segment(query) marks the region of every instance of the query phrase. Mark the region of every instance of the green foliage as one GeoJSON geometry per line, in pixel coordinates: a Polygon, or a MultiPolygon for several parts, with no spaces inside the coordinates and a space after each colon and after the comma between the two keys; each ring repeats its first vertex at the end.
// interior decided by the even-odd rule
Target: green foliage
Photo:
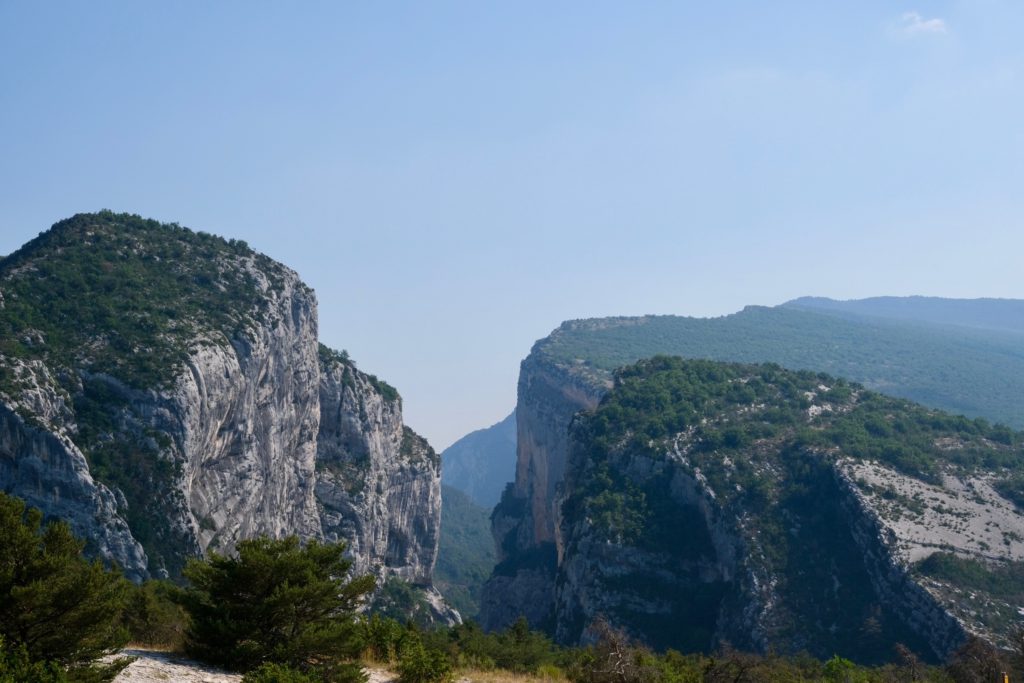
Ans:
{"type": "MultiPolygon", "coordinates": [[[[575,425],[575,435],[586,444],[593,461],[604,462],[612,450],[628,450],[658,458],[669,446],[667,438],[690,430],[702,453],[725,453],[746,451],[752,443],[765,439],[787,439],[824,450],[839,448],[844,455],[879,461],[910,475],[934,481],[942,464],[949,464],[970,470],[1004,468],[1024,471],[1024,436],[987,423],[930,410],[904,400],[889,398],[820,373],[786,371],[775,365],[740,365],[657,356],[616,371],[614,390],[606,395],[597,409],[575,425]],[[952,439],[960,447],[945,450],[936,443],[943,438],[952,439]],[[811,421],[807,411],[813,405],[827,408],[811,421]]],[[[610,477],[595,467],[593,477],[610,477]]]]}
{"type": "Polygon", "coordinates": [[[245,334],[247,327],[265,313],[266,300],[245,261],[253,263],[278,287],[285,273],[282,267],[243,243],[127,214],[102,213],[80,214],[59,223],[0,262],[0,281],[5,305],[0,314],[0,353],[8,356],[44,359],[52,369],[88,367],[93,371],[109,374],[137,389],[157,388],[172,378],[187,356],[187,344],[201,332],[212,332],[224,342],[245,334]],[[38,332],[44,344],[25,341],[38,332]]]}
{"type": "Polygon", "coordinates": [[[492,667],[518,673],[536,673],[541,666],[560,664],[561,660],[557,649],[549,638],[541,632],[530,630],[525,618],[520,618],[506,630],[494,633],[484,633],[473,621],[451,628],[449,638],[461,662],[484,669],[492,667]]]}
{"type": "Polygon", "coordinates": [[[344,544],[322,544],[312,541],[303,548],[295,536],[279,540],[261,538],[239,542],[237,559],[212,553],[208,560],[192,560],[184,572],[190,584],[182,598],[192,620],[187,632],[187,650],[195,657],[235,670],[248,671],[266,662],[283,664],[304,672],[315,670],[327,681],[359,680],[358,668],[340,662],[357,656],[360,645],[353,614],[362,599],[373,589],[374,579],[370,576],[346,579],[351,563],[343,557],[344,544]]]}
{"type": "MultiPolygon", "coordinates": [[[[679,501],[676,476],[680,472],[705,481],[726,518],[743,515],[755,559],[780,579],[775,589],[791,614],[775,625],[778,642],[799,643],[819,657],[835,651],[863,662],[881,661],[894,639],[920,647],[917,637],[877,599],[839,505],[833,464],[840,456],[876,461],[933,483],[949,469],[965,473],[997,469],[1024,474],[1023,436],[978,420],[957,417],[877,394],[821,373],[788,371],[774,365],[742,365],[656,356],[616,371],[614,387],[594,411],[577,416],[572,428],[572,447],[566,467],[567,495],[562,506],[563,529],[575,530],[564,538],[569,555],[583,533],[592,541],[644,555],[626,574],[596,570],[598,589],[618,598],[606,616],[655,647],[707,651],[722,603],[735,588],[724,583],[711,583],[687,568],[716,561],[716,553],[697,507],[679,501]],[[633,607],[654,602],[661,611],[633,607]]],[[[1011,566],[998,575],[1007,586],[1021,579],[1011,566]]],[[[577,635],[585,624],[566,622],[564,626],[577,635]]],[[[910,509],[916,501],[895,501],[910,509]]]]}
{"type": "Polygon", "coordinates": [[[185,632],[188,625],[188,616],[181,604],[181,589],[167,581],[151,580],[131,588],[122,618],[122,623],[128,631],[131,642],[148,646],[177,651],[183,648],[185,632]]]}
{"type": "MultiPolygon", "coordinates": [[[[555,646],[544,634],[529,629],[524,619],[502,632],[485,633],[473,621],[443,630],[421,631],[412,625],[404,626],[393,620],[373,616],[360,622],[361,640],[376,643],[368,648],[376,661],[396,662],[396,656],[380,657],[379,652],[398,653],[396,667],[404,681],[449,681],[452,671],[466,668],[561,679],[565,673],[574,683],[783,683],[904,683],[909,682],[952,683],[945,669],[925,664],[900,643],[889,651],[892,661],[880,666],[865,666],[836,655],[825,661],[804,654],[788,657],[773,654],[761,655],[736,650],[726,646],[710,654],[684,654],[672,649],[658,654],[640,646],[599,618],[589,630],[597,636],[595,644],[577,649],[555,646]]],[[[970,670],[991,665],[992,649],[979,642],[967,647],[951,662],[950,671],[964,661],[970,670]]]]}
{"type": "Polygon", "coordinates": [[[422,627],[427,627],[433,623],[432,613],[429,604],[421,590],[408,582],[396,577],[388,577],[378,592],[374,595],[370,608],[371,612],[383,618],[411,622],[422,627]]]}
{"type": "Polygon", "coordinates": [[[125,494],[128,505],[123,513],[134,537],[142,543],[150,559],[151,570],[164,569],[178,576],[189,553],[186,539],[166,523],[173,500],[179,495],[173,483],[179,473],[179,466],[160,453],[160,441],[168,438],[165,434],[141,427],[131,416],[129,401],[123,387],[103,376],[83,377],[80,391],[74,395],[73,402],[78,428],[76,443],[86,454],[92,477],[125,494]]]}
{"type": "Polygon", "coordinates": [[[666,316],[569,321],[534,347],[533,353],[601,381],[617,368],[660,354],[745,363],[775,362],[788,368],[821,371],[859,381],[886,393],[952,412],[984,417],[1024,430],[1024,398],[1018,388],[1024,384],[1024,362],[1020,354],[1020,335],[885,320],[851,319],[825,313],[781,307],[769,308],[751,306],[733,315],[707,319],[666,316]]]}
{"type": "Polygon", "coordinates": [[[440,463],[440,455],[431,447],[427,441],[413,430],[407,426],[403,425],[402,438],[400,446],[400,456],[407,462],[415,462],[420,461],[425,458],[431,465],[437,467],[440,463]]]}
{"type": "Polygon", "coordinates": [[[914,569],[922,575],[949,582],[961,589],[982,591],[990,596],[1015,604],[1024,604],[1024,561],[1009,561],[987,565],[977,560],[962,557],[946,552],[936,552],[918,563],[914,569]]]}
{"type": "Polygon", "coordinates": [[[24,646],[16,647],[9,647],[0,635],[0,683],[68,683],[68,679],[63,668],[53,662],[32,661],[29,656],[24,646]]]}
{"type": "Polygon", "coordinates": [[[464,618],[473,618],[478,613],[482,589],[496,562],[494,542],[490,532],[489,511],[475,504],[467,495],[456,489],[442,485],[442,500],[441,527],[437,560],[434,572],[434,583],[452,606],[456,608],[464,618]]]}
{"type": "Polygon", "coordinates": [[[128,662],[122,660],[106,666],[93,664],[98,658],[116,651],[125,643],[127,634],[118,624],[129,584],[117,571],[108,570],[98,561],[89,562],[81,555],[85,544],[74,537],[66,523],[57,521],[42,526],[42,514],[37,509],[27,509],[21,500],[0,493],[0,593],[0,635],[15,654],[22,652],[32,662],[53,662],[67,669],[69,681],[110,681],[128,662]]]}
{"type": "Polygon", "coordinates": [[[396,620],[389,617],[383,617],[378,613],[374,613],[359,622],[361,632],[360,638],[364,648],[364,654],[374,661],[381,662],[390,662],[396,660],[400,643],[408,631],[396,620]]]}
{"type": "Polygon", "coordinates": [[[442,683],[451,679],[452,667],[445,653],[439,650],[427,648],[418,637],[410,637],[403,640],[399,652],[397,668],[400,683],[442,683]]]}
{"type": "Polygon", "coordinates": [[[356,369],[356,363],[350,357],[346,350],[336,351],[320,343],[318,349],[320,361],[326,367],[341,366],[343,370],[342,383],[347,386],[353,386],[357,373],[376,390],[386,402],[400,401],[401,397],[395,388],[372,374],[362,373],[356,369]]]}
{"type": "Polygon", "coordinates": [[[9,360],[43,361],[73,410],[78,432],[74,439],[87,458],[94,478],[124,493],[129,505],[122,511],[134,535],[144,545],[153,570],[164,569],[177,576],[189,551],[185,537],[165,524],[173,509],[180,506],[175,467],[162,452],[169,444],[166,436],[145,428],[146,417],[133,415],[129,404],[134,392],[163,388],[179,373],[196,344],[243,344],[255,325],[266,320],[268,301],[266,287],[280,291],[288,274],[282,266],[248,248],[247,244],[132,215],[103,212],[77,215],[61,222],[0,262],[0,392],[17,398],[26,383],[13,372],[9,360]]]}
{"type": "Polygon", "coordinates": [[[323,679],[313,674],[309,674],[285,665],[268,662],[245,674],[242,679],[242,683],[321,683],[323,679]]]}
{"type": "Polygon", "coordinates": [[[1019,508],[1024,510],[1024,474],[1017,474],[1007,479],[995,482],[994,487],[1000,495],[1006,498],[1012,502],[1019,508]]]}

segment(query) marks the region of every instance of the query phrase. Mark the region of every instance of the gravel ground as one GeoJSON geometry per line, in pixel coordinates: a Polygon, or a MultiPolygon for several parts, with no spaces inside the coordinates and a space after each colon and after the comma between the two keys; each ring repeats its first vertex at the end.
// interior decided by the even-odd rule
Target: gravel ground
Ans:
{"type": "MultiPolygon", "coordinates": [[[[116,678],[114,683],[240,683],[242,675],[229,673],[210,667],[171,653],[150,650],[128,649],[122,654],[138,658],[116,678]]],[[[368,669],[369,683],[393,683],[395,679],[394,675],[381,670],[368,669]]]]}

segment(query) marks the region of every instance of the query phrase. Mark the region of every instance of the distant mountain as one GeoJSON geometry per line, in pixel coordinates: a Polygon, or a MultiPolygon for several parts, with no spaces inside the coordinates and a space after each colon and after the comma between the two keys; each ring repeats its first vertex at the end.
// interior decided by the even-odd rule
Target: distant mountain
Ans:
{"type": "Polygon", "coordinates": [[[494,544],[490,531],[490,508],[480,507],[464,493],[447,485],[442,485],[441,531],[437,562],[434,571],[435,584],[445,596],[447,601],[458,610],[464,618],[474,618],[478,612],[482,588],[495,564],[494,544]]]}
{"type": "Polygon", "coordinates": [[[479,505],[489,509],[496,505],[506,484],[515,478],[516,444],[516,429],[515,412],[502,421],[488,428],[475,431],[457,441],[442,453],[442,483],[466,493],[479,505]]]}
{"type": "Polygon", "coordinates": [[[985,298],[977,299],[957,299],[917,296],[905,297],[876,297],[857,300],[840,301],[822,297],[803,297],[784,303],[785,307],[807,309],[819,312],[847,314],[975,328],[980,329],[1024,333],[1024,300],[985,298]]]}

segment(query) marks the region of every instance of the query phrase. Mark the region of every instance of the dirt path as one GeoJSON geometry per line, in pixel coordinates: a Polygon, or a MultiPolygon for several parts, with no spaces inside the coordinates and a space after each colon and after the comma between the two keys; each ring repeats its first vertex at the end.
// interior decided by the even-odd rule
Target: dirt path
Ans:
{"type": "MultiPolygon", "coordinates": [[[[122,654],[138,658],[115,679],[113,683],[240,683],[242,676],[207,666],[172,653],[137,649],[127,649],[122,654]]],[[[394,683],[395,679],[394,675],[382,670],[366,669],[369,676],[368,683],[394,683]]]]}

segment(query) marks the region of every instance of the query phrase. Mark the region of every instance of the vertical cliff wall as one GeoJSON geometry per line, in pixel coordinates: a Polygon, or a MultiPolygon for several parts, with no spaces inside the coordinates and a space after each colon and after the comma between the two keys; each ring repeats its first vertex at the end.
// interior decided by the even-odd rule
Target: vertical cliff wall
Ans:
{"type": "Polygon", "coordinates": [[[563,476],[569,447],[569,424],[578,411],[595,407],[607,385],[592,383],[569,367],[550,362],[539,354],[533,353],[521,363],[516,413],[517,433],[517,456],[515,481],[504,493],[492,516],[492,527],[499,563],[483,592],[480,619],[483,626],[492,630],[506,627],[523,614],[534,627],[550,626],[554,608],[554,582],[558,551],[554,499],[563,476]]]}
{"type": "Polygon", "coordinates": [[[340,356],[324,351],[320,384],[321,424],[318,439],[316,491],[324,537],[329,540],[347,540],[356,561],[356,571],[376,573],[380,578],[395,576],[418,585],[430,585],[437,549],[440,521],[440,458],[425,441],[402,423],[401,399],[392,388],[361,372],[340,356]]]}
{"type": "Polygon", "coordinates": [[[134,579],[177,574],[188,557],[211,551],[230,552],[239,540],[263,534],[346,540],[357,570],[401,578],[423,587],[440,610],[444,603],[430,587],[440,524],[440,462],[431,447],[403,424],[398,392],[317,343],[317,298],[293,271],[237,242],[127,215],[105,212],[69,218],[0,263],[0,490],[25,498],[50,516],[67,519],[94,553],[117,563],[134,579]]]}
{"type": "MultiPolygon", "coordinates": [[[[506,536],[510,552],[490,581],[505,591],[488,612],[507,619],[516,608],[567,643],[590,642],[599,617],[655,648],[708,651],[726,642],[744,649],[847,657],[872,664],[889,661],[892,643],[902,643],[933,662],[946,658],[972,633],[1007,646],[1019,601],[1017,577],[1024,567],[1024,513],[1003,494],[1024,468],[1024,435],[885,397],[822,374],[786,371],[775,365],[752,366],[657,357],[620,370],[615,385],[595,410],[579,413],[566,431],[567,460],[551,506],[557,531],[553,540],[516,547],[517,535],[506,536]]],[[[532,519],[524,500],[519,520],[532,519]]]]}

